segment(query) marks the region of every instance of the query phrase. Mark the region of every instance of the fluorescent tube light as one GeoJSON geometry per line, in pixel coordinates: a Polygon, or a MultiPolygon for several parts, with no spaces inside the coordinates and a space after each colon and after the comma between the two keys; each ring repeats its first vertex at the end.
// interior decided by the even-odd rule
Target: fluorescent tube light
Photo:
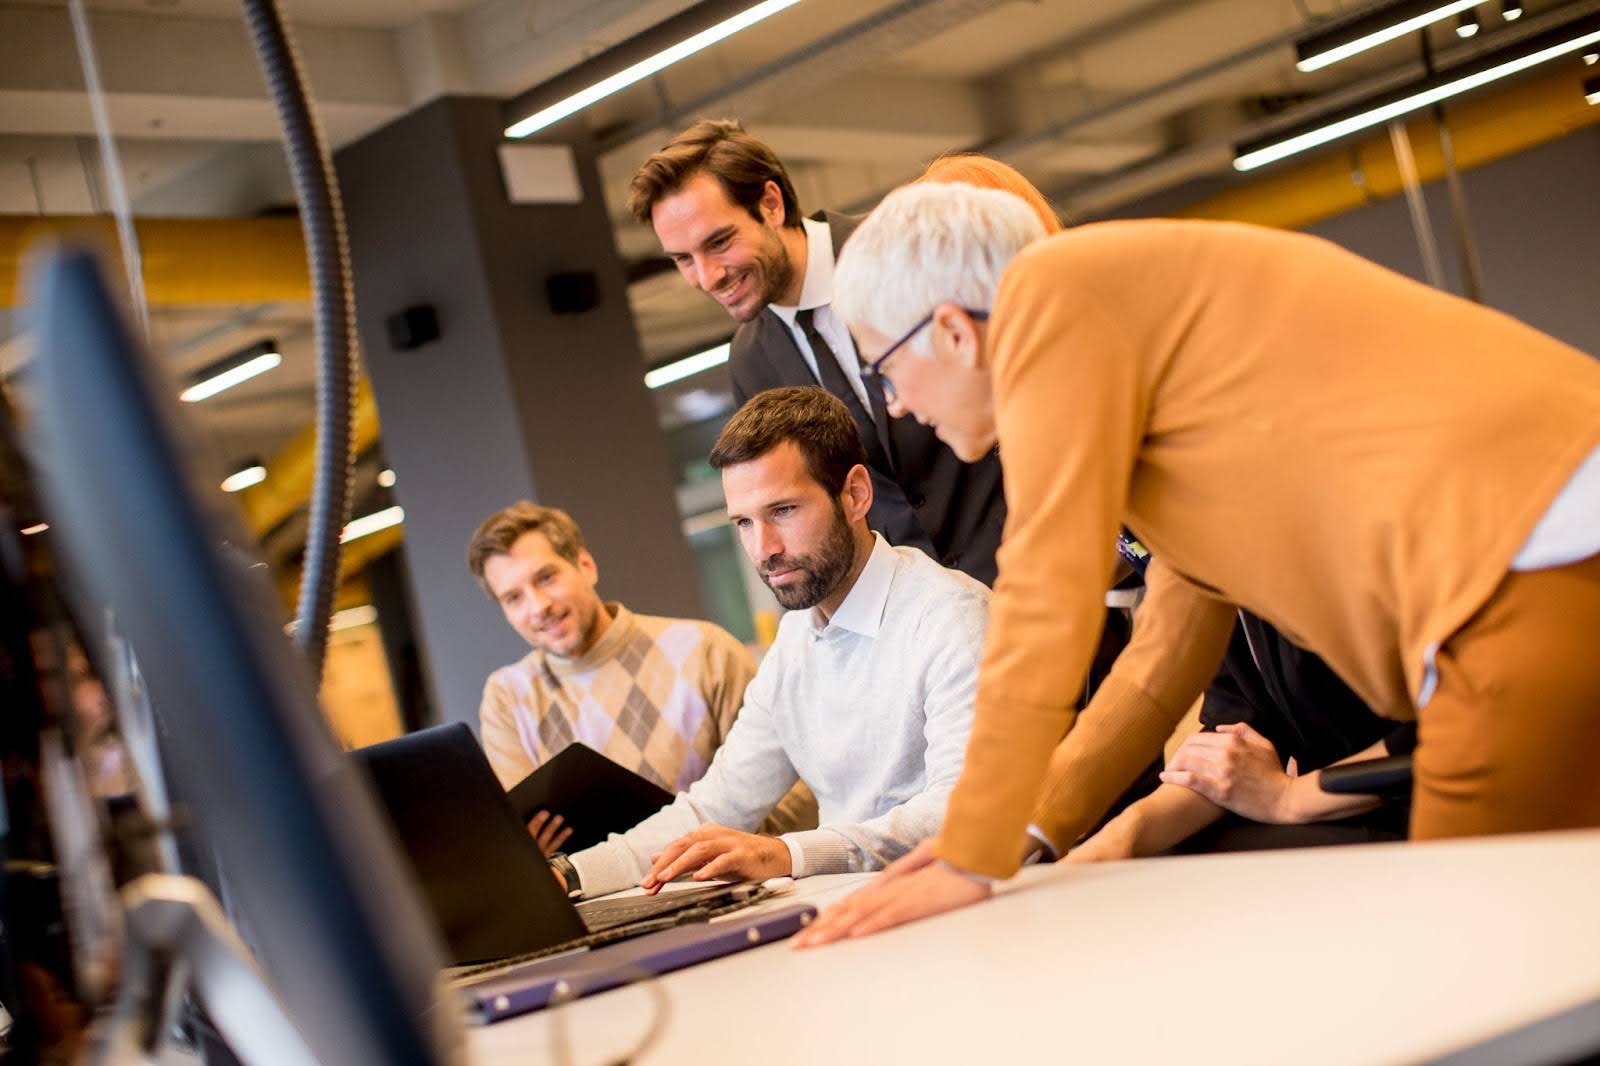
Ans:
{"type": "Polygon", "coordinates": [[[328,629],[333,632],[373,623],[377,620],[377,611],[374,605],[366,604],[338,611],[331,616],[328,629]]]}
{"type": "Polygon", "coordinates": [[[344,528],[340,537],[341,543],[347,543],[354,540],[402,523],[404,519],[403,509],[396,505],[350,521],[344,528]]]}
{"type": "Polygon", "coordinates": [[[1302,73],[1315,71],[1414,32],[1460,12],[1471,9],[1483,0],[1453,0],[1442,5],[1435,2],[1398,4],[1382,11],[1307,37],[1296,46],[1299,59],[1296,66],[1302,73]]]}
{"type": "Polygon", "coordinates": [[[222,481],[221,487],[224,492],[233,493],[260,483],[266,479],[267,473],[265,467],[259,464],[254,464],[246,467],[229,476],[222,481]]]}
{"type": "Polygon", "coordinates": [[[20,530],[21,535],[27,536],[40,534],[50,528],[48,523],[39,523],[20,530]]]}
{"type": "Polygon", "coordinates": [[[1590,16],[1571,26],[1541,35],[1523,44],[1512,58],[1503,58],[1504,52],[1419,81],[1386,97],[1387,102],[1363,106],[1346,117],[1318,125],[1303,132],[1244,145],[1237,151],[1233,166],[1240,172],[1252,170],[1360,131],[1380,125],[1544,63],[1600,43],[1600,16],[1590,16]]]}
{"type": "Polygon", "coordinates": [[[266,350],[206,377],[183,391],[179,396],[182,401],[192,403],[207,399],[281,365],[282,359],[281,354],[275,350],[266,350]]]}
{"type": "Polygon", "coordinates": [[[525,137],[564,119],[619,91],[648,77],[799,2],[799,0],[766,0],[753,6],[586,88],[542,109],[507,128],[504,135],[511,138],[525,137]]]}
{"type": "Polygon", "coordinates": [[[655,389],[696,374],[728,361],[731,347],[727,342],[718,346],[646,372],[644,380],[647,388],[655,389]]]}

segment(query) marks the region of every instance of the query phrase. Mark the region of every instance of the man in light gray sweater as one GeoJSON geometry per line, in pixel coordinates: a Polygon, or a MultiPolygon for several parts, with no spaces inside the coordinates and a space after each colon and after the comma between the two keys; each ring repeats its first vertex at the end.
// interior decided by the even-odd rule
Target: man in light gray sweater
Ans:
{"type": "Polygon", "coordinates": [[[947,798],[962,766],[970,726],[989,592],[979,581],[940,566],[916,548],[892,547],[865,524],[873,493],[857,428],[843,404],[819,388],[784,388],[757,394],[729,420],[711,453],[712,466],[721,470],[730,519],[759,575],[789,611],[745,695],[744,706],[705,775],[661,811],[632,829],[555,864],[577,891],[593,896],[640,884],[651,890],[679,876],[740,880],[878,869],[939,830],[947,798]],[[750,832],[799,778],[817,794],[820,828],[773,837],[750,832]]]}

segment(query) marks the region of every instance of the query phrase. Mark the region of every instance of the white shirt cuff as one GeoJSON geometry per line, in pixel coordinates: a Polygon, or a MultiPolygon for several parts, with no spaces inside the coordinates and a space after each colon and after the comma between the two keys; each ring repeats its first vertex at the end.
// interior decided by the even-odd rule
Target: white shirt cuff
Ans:
{"type": "Polygon", "coordinates": [[[568,856],[579,877],[583,898],[589,898],[637,886],[643,875],[628,848],[614,838],[568,856]]]}
{"type": "Polygon", "coordinates": [[[1027,835],[1040,844],[1040,851],[1032,854],[1023,861],[1028,862],[1038,857],[1039,861],[1054,861],[1060,857],[1060,851],[1038,826],[1029,823],[1026,829],[1027,835]]]}
{"type": "Polygon", "coordinates": [[[779,837],[784,842],[789,851],[791,859],[791,869],[790,876],[797,878],[805,876],[805,859],[802,847],[792,834],[786,834],[779,837]]]}
{"type": "Polygon", "coordinates": [[[982,874],[965,870],[954,865],[943,859],[937,859],[937,863],[945,869],[956,874],[969,881],[987,887],[992,887],[999,879],[982,874]]]}
{"type": "Polygon", "coordinates": [[[799,877],[823,874],[854,872],[860,868],[855,845],[846,837],[833,829],[823,828],[787,833],[780,837],[789,848],[792,865],[792,876],[799,877]]]}

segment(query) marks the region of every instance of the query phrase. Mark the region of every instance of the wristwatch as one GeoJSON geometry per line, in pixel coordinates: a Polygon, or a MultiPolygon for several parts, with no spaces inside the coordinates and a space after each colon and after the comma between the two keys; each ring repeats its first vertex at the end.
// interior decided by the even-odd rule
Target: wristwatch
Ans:
{"type": "Polygon", "coordinates": [[[547,857],[551,866],[565,884],[567,897],[576,899],[582,896],[581,879],[575,866],[566,854],[556,851],[547,857]]]}

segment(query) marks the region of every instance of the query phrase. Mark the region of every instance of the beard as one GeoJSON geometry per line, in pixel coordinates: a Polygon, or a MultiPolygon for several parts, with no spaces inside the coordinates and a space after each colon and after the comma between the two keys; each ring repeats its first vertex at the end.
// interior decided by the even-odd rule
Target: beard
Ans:
{"type": "Polygon", "coordinates": [[[754,320],[771,304],[781,297],[793,281],[795,270],[786,248],[778,231],[768,229],[767,239],[757,253],[752,264],[744,270],[753,280],[752,298],[748,304],[725,308],[736,321],[745,322],[754,320]]]}
{"type": "Polygon", "coordinates": [[[810,609],[829,597],[849,573],[854,561],[854,543],[849,525],[838,502],[834,500],[834,519],[823,542],[815,552],[802,555],[778,555],[764,561],[758,568],[758,574],[782,607],[788,610],[810,609]],[[768,574],[788,570],[800,571],[804,575],[800,581],[774,587],[768,579],[768,574]]]}
{"type": "Polygon", "coordinates": [[[578,658],[595,643],[595,635],[600,625],[602,614],[609,615],[603,605],[579,604],[568,607],[568,611],[572,621],[572,636],[564,643],[559,644],[537,631],[532,635],[524,634],[524,638],[533,647],[562,658],[578,658]]]}

